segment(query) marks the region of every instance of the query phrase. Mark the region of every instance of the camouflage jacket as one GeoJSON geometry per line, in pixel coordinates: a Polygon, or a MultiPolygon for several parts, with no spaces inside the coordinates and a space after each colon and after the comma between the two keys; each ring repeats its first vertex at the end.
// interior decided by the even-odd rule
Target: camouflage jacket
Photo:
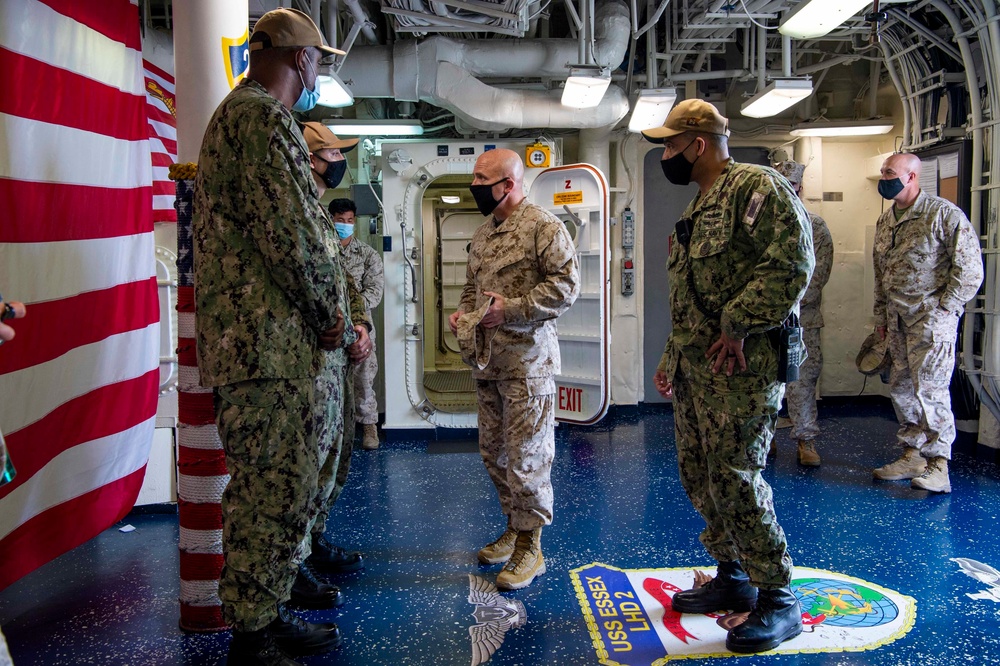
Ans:
{"type": "Polygon", "coordinates": [[[573,241],[563,223],[553,214],[525,199],[499,226],[492,215],[475,231],[471,243],[467,269],[467,280],[461,296],[459,312],[473,312],[488,299],[482,293],[489,290],[505,297],[505,323],[487,333],[492,336],[492,357],[484,370],[473,369],[473,376],[482,379],[545,378],[560,373],[560,357],[555,320],[573,304],[580,292],[579,263],[573,241]]]}
{"type": "Polygon", "coordinates": [[[775,328],[795,309],[813,273],[814,261],[809,215],[785,179],[771,168],[730,161],[704,197],[699,193],[682,215],[693,222],[691,237],[687,249],[677,240],[676,231],[671,238],[668,266],[672,330],[658,368],[672,378],[682,354],[694,368],[707,373],[710,361],[704,355],[724,330],[730,338],[744,339],[744,352],[748,370],[730,378],[720,375],[717,379],[733,388],[760,389],[776,381],[776,351],[765,333],[775,328]],[[699,297],[707,316],[696,304],[699,297]]]}
{"type": "Polygon", "coordinates": [[[340,249],[345,269],[359,289],[364,302],[364,309],[370,315],[371,311],[378,306],[382,299],[384,290],[384,272],[382,260],[376,251],[369,245],[361,241],[356,236],[351,236],[351,241],[340,249]]]}
{"type": "Polygon", "coordinates": [[[877,221],[873,251],[875,278],[874,314],[877,326],[885,326],[889,316],[898,314],[906,325],[912,325],[937,308],[950,312],[958,312],[975,296],[983,279],[983,268],[980,242],[977,234],[960,208],[945,200],[922,192],[897,222],[892,206],[877,221]]]}
{"type": "Polygon", "coordinates": [[[812,234],[815,262],[815,268],[807,289],[800,302],[800,320],[802,328],[822,328],[824,324],[821,310],[822,300],[822,291],[829,279],[832,270],[834,249],[832,237],[824,220],[816,214],[809,213],[812,229],[812,234]]]}
{"type": "Polygon", "coordinates": [[[324,242],[324,226],[331,222],[319,203],[317,189],[311,175],[306,144],[290,112],[260,85],[247,80],[225,97],[208,124],[201,149],[193,201],[194,274],[197,315],[196,324],[199,368],[204,386],[219,386],[254,378],[315,378],[321,361],[316,334],[333,326],[340,301],[337,282],[343,280],[343,270],[324,242]]]}

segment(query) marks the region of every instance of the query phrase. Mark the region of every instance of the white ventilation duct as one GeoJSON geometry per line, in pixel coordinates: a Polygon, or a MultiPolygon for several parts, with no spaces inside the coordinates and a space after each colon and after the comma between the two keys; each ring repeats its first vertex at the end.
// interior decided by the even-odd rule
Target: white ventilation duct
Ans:
{"type": "MultiPolygon", "coordinates": [[[[424,101],[449,110],[472,127],[485,130],[504,130],[514,128],[592,128],[613,126],[629,112],[628,98],[620,88],[611,86],[599,106],[589,109],[574,109],[561,106],[559,91],[546,92],[499,88],[482,83],[477,77],[565,79],[569,65],[578,62],[578,41],[573,39],[507,40],[458,40],[435,35],[425,40],[401,40],[390,46],[354,47],[339,72],[356,98],[393,98],[399,101],[424,101]]],[[[595,17],[595,60],[600,66],[617,67],[624,57],[630,33],[629,9],[619,0],[612,0],[599,5],[595,17]]]]}

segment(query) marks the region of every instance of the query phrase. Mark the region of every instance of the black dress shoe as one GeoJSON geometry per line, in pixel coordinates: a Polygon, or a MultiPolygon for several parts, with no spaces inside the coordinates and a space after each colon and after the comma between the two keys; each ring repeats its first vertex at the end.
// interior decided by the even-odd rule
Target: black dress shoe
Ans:
{"type": "Polygon", "coordinates": [[[308,563],[304,562],[300,565],[298,573],[291,589],[290,602],[294,605],[305,608],[316,609],[329,609],[342,605],[345,601],[344,596],[336,585],[330,584],[318,579],[315,573],[308,563]]]}
{"type": "Polygon", "coordinates": [[[727,649],[733,652],[743,654],[762,652],[773,649],[783,642],[798,635],[803,632],[800,603],[789,587],[771,590],[759,590],[756,606],[745,622],[729,631],[726,642],[727,649]]]}
{"type": "Polygon", "coordinates": [[[339,574],[359,571],[364,568],[362,553],[355,551],[349,552],[342,548],[333,544],[323,535],[314,534],[312,538],[312,553],[307,561],[316,571],[328,574],[339,574]]]}
{"type": "Polygon", "coordinates": [[[302,666],[288,657],[278,648],[270,631],[267,628],[252,632],[243,632],[234,630],[228,651],[227,662],[228,666],[302,666]]]}
{"type": "Polygon", "coordinates": [[[294,656],[302,656],[325,653],[339,646],[342,642],[342,636],[336,624],[332,623],[311,623],[290,613],[284,605],[278,605],[279,616],[267,626],[277,645],[284,653],[294,656]]]}
{"type": "Polygon", "coordinates": [[[708,613],[719,610],[730,610],[740,612],[748,612],[753,608],[757,597],[757,589],[750,584],[749,577],[738,562],[719,562],[716,577],[702,587],[676,593],[671,600],[673,609],[682,613],[708,613]]]}

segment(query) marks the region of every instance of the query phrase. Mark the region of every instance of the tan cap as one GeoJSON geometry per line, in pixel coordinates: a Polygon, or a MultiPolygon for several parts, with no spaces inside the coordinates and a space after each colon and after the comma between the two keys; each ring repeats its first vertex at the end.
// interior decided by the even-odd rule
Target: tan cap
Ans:
{"type": "Polygon", "coordinates": [[[806,165],[790,160],[779,162],[774,168],[794,186],[801,185],[806,165]]]}
{"type": "Polygon", "coordinates": [[[664,139],[689,131],[697,131],[725,136],[729,137],[728,121],[712,104],[700,99],[688,99],[680,102],[670,111],[662,127],[645,130],[641,131],[646,139],[654,143],[663,143],[664,139]]]}
{"type": "Polygon", "coordinates": [[[317,47],[326,55],[345,55],[344,51],[327,46],[319,30],[311,18],[301,11],[289,8],[278,8],[263,15],[257,22],[250,38],[249,51],[278,47],[317,47]]]}
{"type": "Polygon", "coordinates": [[[888,336],[884,339],[880,339],[877,332],[873,332],[864,341],[856,358],[856,365],[859,371],[866,375],[874,375],[881,374],[889,370],[892,362],[888,347],[888,336]]]}
{"type": "Polygon", "coordinates": [[[342,152],[347,152],[354,148],[359,142],[359,138],[349,139],[340,139],[325,125],[319,122],[311,121],[302,124],[302,132],[310,152],[314,153],[319,150],[328,149],[338,149],[342,152]]]}

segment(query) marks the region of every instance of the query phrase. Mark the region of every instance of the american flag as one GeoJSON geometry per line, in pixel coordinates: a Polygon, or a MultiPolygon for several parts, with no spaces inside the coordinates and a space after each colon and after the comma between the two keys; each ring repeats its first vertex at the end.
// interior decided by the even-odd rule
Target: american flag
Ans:
{"type": "Polygon", "coordinates": [[[0,589],[107,528],[129,512],[141,486],[153,436],[159,377],[159,312],[154,260],[151,161],[138,6],[128,0],[1,0],[0,5],[0,70],[5,74],[0,103],[0,294],[28,304],[28,318],[14,322],[18,338],[0,347],[0,423],[18,476],[0,490],[0,589]]]}
{"type": "Polygon", "coordinates": [[[176,222],[176,212],[174,208],[175,192],[175,184],[168,178],[169,167],[177,161],[177,142],[175,84],[173,75],[159,68],[147,60],[143,60],[151,156],[153,169],[153,222],[176,222]]]}

